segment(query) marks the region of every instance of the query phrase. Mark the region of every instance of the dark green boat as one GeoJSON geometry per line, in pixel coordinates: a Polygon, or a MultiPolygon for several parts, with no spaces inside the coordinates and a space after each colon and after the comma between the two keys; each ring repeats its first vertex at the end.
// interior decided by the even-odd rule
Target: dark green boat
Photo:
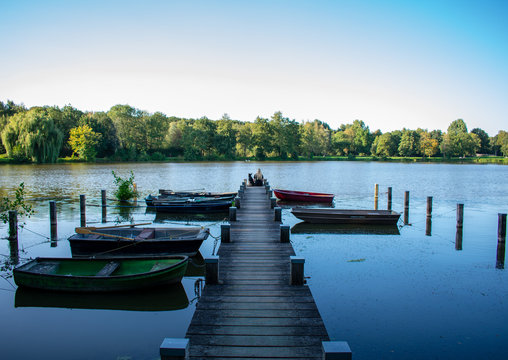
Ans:
{"type": "Polygon", "coordinates": [[[179,256],[93,259],[59,258],[38,258],[16,268],[13,273],[15,283],[19,286],[48,290],[94,292],[123,291],[152,287],[180,282],[186,271],[188,260],[187,256],[179,255],[179,256]]]}

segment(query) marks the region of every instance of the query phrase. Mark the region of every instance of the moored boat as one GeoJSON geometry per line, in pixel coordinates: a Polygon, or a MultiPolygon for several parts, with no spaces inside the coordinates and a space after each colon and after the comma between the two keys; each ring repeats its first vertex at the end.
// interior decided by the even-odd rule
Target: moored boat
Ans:
{"type": "Polygon", "coordinates": [[[232,199],[238,194],[235,192],[207,192],[203,191],[199,192],[185,191],[178,191],[159,189],[159,196],[148,195],[145,200],[147,206],[154,206],[154,201],[163,200],[175,200],[173,201],[201,198],[205,198],[209,200],[220,199],[218,198],[228,199],[232,199]]]}
{"type": "Polygon", "coordinates": [[[73,256],[89,256],[102,257],[137,255],[164,255],[177,254],[193,256],[197,253],[202,243],[209,236],[209,228],[195,227],[173,227],[169,228],[147,227],[117,227],[106,227],[96,228],[92,227],[76,228],[76,234],[72,235],[69,239],[71,250],[73,256]]]}
{"type": "Polygon", "coordinates": [[[157,212],[164,212],[195,213],[220,212],[226,211],[232,205],[233,198],[229,196],[213,198],[204,197],[188,198],[177,199],[169,198],[153,199],[152,203],[157,212]]]}
{"type": "Polygon", "coordinates": [[[276,197],[281,200],[288,201],[311,202],[315,202],[332,203],[334,196],[334,194],[300,191],[290,190],[274,189],[273,191],[276,197]]]}
{"type": "Polygon", "coordinates": [[[155,257],[107,258],[100,259],[94,258],[83,259],[69,258],[37,258],[14,269],[13,273],[15,283],[19,286],[23,286],[31,288],[60,291],[103,292],[132,290],[176,283],[180,282],[185,273],[187,267],[188,257],[181,255],[175,256],[155,257]]]}
{"type": "Polygon", "coordinates": [[[354,210],[346,209],[324,208],[318,208],[296,207],[292,209],[293,216],[310,223],[323,223],[346,224],[373,224],[382,225],[397,224],[400,214],[391,210],[354,210]]]}

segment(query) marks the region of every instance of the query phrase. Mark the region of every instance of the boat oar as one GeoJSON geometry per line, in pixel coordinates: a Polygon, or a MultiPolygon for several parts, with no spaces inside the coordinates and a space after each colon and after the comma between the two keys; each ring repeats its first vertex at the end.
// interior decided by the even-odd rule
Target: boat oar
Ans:
{"type": "Polygon", "coordinates": [[[127,240],[134,241],[135,239],[133,238],[116,235],[103,233],[97,232],[92,231],[85,227],[81,228],[76,228],[76,233],[81,234],[86,234],[103,236],[110,237],[114,238],[127,240]]]}
{"type": "Polygon", "coordinates": [[[117,228],[126,227],[132,227],[142,225],[150,225],[153,223],[141,223],[137,224],[129,224],[112,226],[96,227],[89,226],[85,227],[78,227],[74,230],[78,233],[80,233],[81,229],[84,229],[92,231],[103,229],[117,228]]]}

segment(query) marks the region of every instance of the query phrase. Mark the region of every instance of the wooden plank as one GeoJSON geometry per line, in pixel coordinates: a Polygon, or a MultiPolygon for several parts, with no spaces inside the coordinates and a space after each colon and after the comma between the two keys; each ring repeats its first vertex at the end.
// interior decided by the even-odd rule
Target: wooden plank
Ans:
{"type": "Polygon", "coordinates": [[[278,327],[284,326],[289,327],[300,327],[325,326],[321,318],[299,318],[295,317],[287,318],[266,318],[244,317],[227,317],[213,316],[208,312],[204,312],[196,311],[191,322],[192,325],[208,325],[231,326],[260,326],[269,327],[273,326],[278,327]]]}
{"type": "Polygon", "coordinates": [[[200,310],[204,310],[208,309],[213,310],[223,310],[227,309],[232,310],[290,310],[294,309],[301,310],[313,310],[317,311],[317,308],[314,302],[302,302],[298,303],[284,302],[216,302],[218,301],[213,302],[208,299],[204,302],[198,302],[196,308],[200,310]]]}
{"type": "Polygon", "coordinates": [[[302,358],[307,359],[316,355],[316,349],[313,347],[259,347],[248,346],[244,347],[228,346],[212,346],[194,345],[191,337],[190,342],[191,345],[189,353],[191,357],[195,356],[203,358],[206,357],[215,357],[219,356],[226,357],[230,357],[234,356],[239,357],[245,357],[264,358],[268,357],[279,358],[290,358],[297,359],[302,358]]]}
{"type": "Polygon", "coordinates": [[[187,334],[188,336],[197,335],[243,335],[248,336],[253,335],[276,336],[282,336],[286,335],[297,336],[316,336],[326,341],[328,338],[325,328],[321,326],[293,327],[281,326],[224,326],[215,324],[213,325],[197,325],[191,324],[188,329],[187,334]]]}
{"type": "Polygon", "coordinates": [[[313,346],[321,346],[321,340],[314,336],[306,336],[286,335],[274,336],[252,335],[203,335],[205,336],[196,337],[193,341],[193,345],[240,346],[268,346],[272,347],[281,346],[290,347],[313,346]]]}

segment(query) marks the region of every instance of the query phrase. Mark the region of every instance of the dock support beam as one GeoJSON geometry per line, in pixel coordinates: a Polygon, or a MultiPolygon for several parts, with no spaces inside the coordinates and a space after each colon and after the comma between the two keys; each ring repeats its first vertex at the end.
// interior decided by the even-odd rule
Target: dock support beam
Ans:
{"type": "Polygon", "coordinates": [[[290,285],[295,285],[299,286],[304,285],[304,267],[305,259],[301,257],[294,256],[290,256],[290,285]]]}
{"type": "Polygon", "coordinates": [[[274,207],[274,221],[279,222],[283,221],[282,220],[282,211],[281,207],[274,207]]]}
{"type": "Polygon", "coordinates": [[[235,207],[230,207],[229,210],[229,221],[236,221],[237,219],[237,208],[235,207]]]}
{"type": "Polygon", "coordinates": [[[221,227],[221,242],[224,243],[229,243],[231,242],[230,235],[230,225],[228,224],[222,224],[221,227]]]}
{"type": "Polygon", "coordinates": [[[81,227],[86,227],[86,196],[84,195],[80,195],[80,221],[81,227]]]}
{"type": "Polygon", "coordinates": [[[280,242],[282,243],[286,243],[290,242],[290,226],[286,225],[281,225],[280,228],[280,242]]]}
{"type": "Polygon", "coordinates": [[[408,225],[409,223],[409,197],[410,193],[409,191],[405,191],[404,200],[404,210],[403,221],[405,225],[408,225]]]}
{"type": "Polygon", "coordinates": [[[347,342],[343,341],[322,341],[323,356],[322,360],[352,360],[352,352],[347,342]]]}
{"type": "Polygon", "coordinates": [[[160,352],[161,360],[186,360],[189,346],[189,339],[183,338],[165,338],[162,343],[160,347],[160,352]]]}
{"type": "Polygon", "coordinates": [[[217,256],[212,256],[205,258],[205,284],[210,285],[216,285],[220,282],[218,282],[219,274],[219,257],[217,256]]]}

